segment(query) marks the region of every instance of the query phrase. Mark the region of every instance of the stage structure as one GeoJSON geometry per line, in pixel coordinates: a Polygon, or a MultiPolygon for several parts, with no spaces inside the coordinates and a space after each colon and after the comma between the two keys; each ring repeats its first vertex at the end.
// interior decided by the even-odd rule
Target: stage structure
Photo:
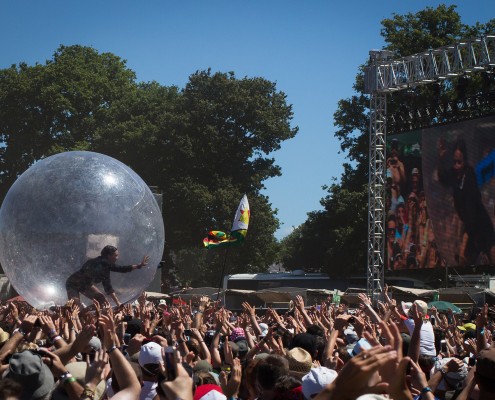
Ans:
{"type": "MultiPolygon", "coordinates": [[[[381,294],[384,286],[385,246],[385,191],[386,175],[387,93],[403,90],[409,90],[421,85],[436,83],[443,80],[477,71],[489,70],[495,66],[495,35],[485,35],[485,36],[456,43],[436,49],[430,49],[423,52],[398,59],[393,59],[393,53],[386,50],[370,50],[370,61],[364,72],[365,84],[365,93],[370,94],[370,115],[369,184],[367,282],[367,290],[373,301],[377,300],[381,294]]],[[[440,111],[446,111],[451,106],[445,103],[440,111]]],[[[469,102],[463,101],[460,107],[469,107],[469,102]]]]}

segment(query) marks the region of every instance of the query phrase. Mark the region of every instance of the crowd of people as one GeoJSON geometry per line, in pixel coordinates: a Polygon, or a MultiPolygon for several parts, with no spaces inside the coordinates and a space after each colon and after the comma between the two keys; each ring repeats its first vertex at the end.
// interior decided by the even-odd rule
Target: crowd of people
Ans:
{"type": "Polygon", "coordinates": [[[398,142],[395,137],[391,143],[390,155],[387,159],[387,179],[386,183],[387,199],[386,207],[387,213],[387,256],[386,269],[391,270],[425,268],[432,268],[446,266],[438,251],[431,221],[429,217],[425,193],[423,189],[421,171],[417,165],[406,171],[406,167],[400,156],[398,142]]]}
{"type": "Polygon", "coordinates": [[[72,300],[62,306],[39,312],[24,302],[8,302],[0,307],[0,399],[82,399],[253,400],[304,399],[309,400],[392,399],[397,400],[432,399],[482,400],[495,399],[495,347],[492,335],[495,327],[488,306],[467,314],[442,313],[420,300],[410,303],[398,302],[385,291],[383,300],[374,306],[366,294],[359,294],[360,308],[352,309],[334,304],[328,299],[320,304],[306,305],[302,297],[297,295],[286,310],[258,310],[245,301],[240,311],[229,310],[207,297],[174,305],[150,302],[144,294],[136,302],[113,308],[107,303],[97,303],[85,308],[72,300]]]}

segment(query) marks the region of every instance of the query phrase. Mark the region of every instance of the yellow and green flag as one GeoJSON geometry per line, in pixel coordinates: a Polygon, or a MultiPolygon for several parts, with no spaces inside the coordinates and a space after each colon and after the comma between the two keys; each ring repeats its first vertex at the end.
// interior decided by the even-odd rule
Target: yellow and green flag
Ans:
{"type": "Polygon", "coordinates": [[[230,234],[220,231],[210,231],[207,237],[203,239],[203,243],[206,248],[221,247],[240,245],[244,240],[246,236],[250,217],[250,212],[248,200],[246,195],[244,195],[240,202],[235,215],[230,234]]]}

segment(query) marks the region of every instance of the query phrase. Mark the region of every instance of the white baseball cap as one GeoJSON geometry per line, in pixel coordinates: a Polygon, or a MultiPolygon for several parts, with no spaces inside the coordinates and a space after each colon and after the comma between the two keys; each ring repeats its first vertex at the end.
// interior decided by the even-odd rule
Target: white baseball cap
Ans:
{"type": "Polygon", "coordinates": [[[312,368],[309,373],[305,375],[302,379],[302,392],[306,399],[310,400],[316,394],[320,393],[326,385],[330,384],[334,381],[337,376],[337,372],[331,369],[325,367],[319,366],[321,367],[312,368]]]}
{"type": "Polygon", "coordinates": [[[154,342],[149,342],[142,346],[139,353],[139,357],[138,361],[140,366],[142,367],[148,364],[158,364],[163,361],[162,353],[161,349],[162,349],[160,345],[154,342]]]}

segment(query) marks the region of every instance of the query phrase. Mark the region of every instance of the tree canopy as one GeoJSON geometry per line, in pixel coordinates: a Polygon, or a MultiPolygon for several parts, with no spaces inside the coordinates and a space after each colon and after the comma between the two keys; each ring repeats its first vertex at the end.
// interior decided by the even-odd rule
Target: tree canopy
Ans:
{"type": "MultiPolygon", "coordinates": [[[[364,64],[359,68],[353,88],[356,92],[353,96],[339,101],[337,110],[334,115],[335,135],[341,143],[341,148],[347,155],[349,162],[344,165],[344,171],[339,182],[323,188],[329,193],[321,201],[324,210],[308,213],[308,219],[291,234],[282,240],[280,257],[283,264],[290,268],[305,268],[327,272],[333,275],[361,275],[365,272],[367,261],[368,228],[367,224],[369,151],[369,96],[364,93],[364,64]]],[[[428,7],[416,13],[410,13],[403,15],[394,14],[381,22],[381,34],[386,44],[385,49],[392,51],[397,58],[417,53],[430,48],[438,48],[461,40],[495,32],[495,18],[484,24],[476,23],[473,27],[463,24],[455,6],[440,5],[436,8],[428,7]]],[[[419,105],[442,99],[451,99],[456,97],[455,85],[458,77],[444,83],[443,87],[427,86],[416,88],[413,93],[399,92],[387,96],[387,114],[412,110],[419,105]]],[[[480,87],[480,78],[474,75],[470,93],[475,93],[480,87]]],[[[434,119],[432,114],[429,123],[434,119]]]]}
{"type": "Polygon", "coordinates": [[[259,77],[237,78],[233,72],[198,71],[192,74],[184,88],[162,86],[157,82],[137,82],[135,73],[127,67],[125,61],[112,53],[99,53],[95,48],[76,46],[60,46],[49,61],[31,66],[22,62],[0,71],[0,177],[2,198],[18,176],[37,160],[62,151],[79,150],[96,151],[113,157],[130,166],[150,185],[157,186],[163,194],[163,212],[166,230],[166,259],[185,283],[217,284],[223,252],[201,250],[202,238],[212,229],[228,230],[240,199],[245,192],[248,196],[253,214],[246,245],[230,252],[228,264],[231,272],[264,270],[276,259],[276,244],[274,233],[280,224],[268,198],[260,193],[266,179],[281,175],[281,169],[268,154],[280,148],[282,142],[291,138],[297,133],[297,127],[291,127],[292,107],[286,101],[286,95],[277,89],[274,83],[259,77]],[[194,268],[195,273],[191,275],[189,268],[194,268]]]}

